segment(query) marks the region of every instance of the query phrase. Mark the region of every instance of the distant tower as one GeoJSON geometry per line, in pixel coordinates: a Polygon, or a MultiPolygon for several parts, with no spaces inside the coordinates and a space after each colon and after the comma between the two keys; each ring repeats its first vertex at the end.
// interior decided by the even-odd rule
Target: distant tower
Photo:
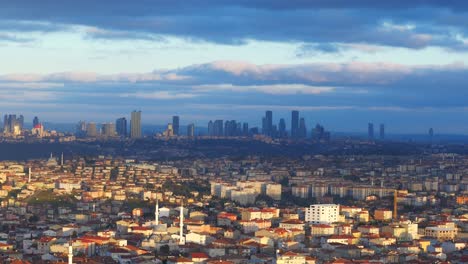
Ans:
{"type": "Polygon", "coordinates": [[[272,136],[273,119],[272,112],[273,111],[268,110],[265,114],[265,132],[264,130],[265,135],[272,136]]]}
{"type": "Polygon", "coordinates": [[[62,151],[61,156],[61,166],[65,165],[64,164],[64,155],[62,151]]]}
{"type": "Polygon", "coordinates": [[[293,138],[297,138],[298,135],[297,135],[299,127],[299,111],[295,110],[293,111],[292,111],[291,128],[291,137],[293,138]]]}
{"type": "Polygon", "coordinates": [[[184,224],[184,211],[183,202],[181,203],[180,216],[180,222],[179,227],[180,225],[179,240],[179,245],[183,245],[185,244],[185,240],[183,232],[184,224]]]}
{"type": "Polygon", "coordinates": [[[33,120],[33,127],[34,127],[40,124],[40,123],[39,119],[36,115],[33,120]]]}
{"type": "Polygon", "coordinates": [[[298,131],[297,132],[297,137],[304,138],[308,137],[307,136],[307,129],[306,127],[305,120],[304,118],[300,118],[298,131]]]}
{"type": "Polygon", "coordinates": [[[281,138],[285,138],[286,136],[286,123],[284,118],[281,118],[279,122],[278,129],[280,139],[281,138]]]}
{"type": "Polygon", "coordinates": [[[368,123],[368,138],[369,140],[373,140],[374,138],[374,127],[373,123],[368,123]]]}
{"type": "Polygon", "coordinates": [[[430,128],[429,131],[429,139],[431,143],[433,140],[434,132],[433,128],[430,128]]]}
{"type": "Polygon", "coordinates": [[[98,134],[96,124],[97,123],[91,122],[89,123],[88,124],[86,130],[86,135],[89,137],[96,137],[98,134]]]}
{"type": "Polygon", "coordinates": [[[137,139],[142,137],[141,124],[141,111],[134,111],[131,113],[130,130],[130,137],[133,139],[137,139]]]}
{"type": "Polygon", "coordinates": [[[195,135],[195,125],[192,123],[188,125],[187,128],[187,136],[193,138],[195,135]]]}
{"type": "Polygon", "coordinates": [[[179,136],[180,120],[179,116],[173,116],[172,120],[173,132],[175,136],[179,136]]]}
{"type": "Polygon", "coordinates": [[[385,126],[384,124],[380,124],[380,130],[379,132],[380,140],[384,140],[385,138],[385,126]]]}
{"type": "Polygon", "coordinates": [[[68,249],[68,264],[73,264],[73,251],[72,242],[70,239],[68,249]]]}
{"type": "Polygon", "coordinates": [[[116,131],[118,135],[122,137],[126,137],[127,135],[127,121],[125,117],[121,117],[123,118],[118,118],[116,121],[116,131]]]}
{"type": "Polygon", "coordinates": [[[32,182],[31,181],[31,177],[32,171],[30,166],[28,169],[28,183],[32,182]]]}

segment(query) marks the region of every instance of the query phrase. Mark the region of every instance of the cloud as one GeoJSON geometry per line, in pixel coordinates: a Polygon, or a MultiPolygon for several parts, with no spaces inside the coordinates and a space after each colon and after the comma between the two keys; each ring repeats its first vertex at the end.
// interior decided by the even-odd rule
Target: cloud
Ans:
{"type": "Polygon", "coordinates": [[[123,97],[132,97],[140,99],[147,99],[166,100],[185,99],[189,98],[193,98],[198,96],[197,94],[189,93],[181,93],[166,91],[158,91],[154,92],[141,92],[131,93],[121,94],[118,96],[123,97]]]}
{"type": "Polygon", "coordinates": [[[149,41],[162,41],[167,35],[193,41],[205,41],[233,45],[240,45],[252,40],[306,43],[323,52],[336,52],[339,48],[330,43],[400,47],[412,49],[421,49],[435,46],[457,51],[464,51],[468,48],[465,42],[456,36],[467,36],[468,5],[459,1],[385,1],[346,1],[342,0],[320,1],[287,1],[283,4],[278,1],[256,0],[243,1],[219,0],[199,1],[195,4],[184,1],[147,1],[103,0],[99,2],[88,0],[62,2],[57,0],[50,0],[37,2],[25,0],[3,2],[0,12],[0,29],[25,32],[30,31],[66,31],[77,26],[86,28],[83,36],[95,39],[141,39],[149,41]]]}
{"type": "Polygon", "coordinates": [[[63,72],[47,74],[12,74],[0,75],[0,81],[19,82],[71,82],[84,83],[107,82],[116,82],[120,83],[125,82],[131,83],[161,81],[180,81],[188,79],[188,76],[183,76],[173,72],[155,71],[154,72],[144,73],[130,73],[108,74],[100,74],[93,72],[63,72]]]}
{"type": "Polygon", "coordinates": [[[212,85],[201,85],[193,86],[194,90],[208,92],[215,90],[225,90],[237,92],[245,92],[254,91],[269,94],[279,95],[284,94],[317,94],[327,93],[335,91],[335,87],[316,86],[312,86],[300,84],[285,84],[263,85],[251,85],[243,86],[228,84],[217,84],[212,85]]]}

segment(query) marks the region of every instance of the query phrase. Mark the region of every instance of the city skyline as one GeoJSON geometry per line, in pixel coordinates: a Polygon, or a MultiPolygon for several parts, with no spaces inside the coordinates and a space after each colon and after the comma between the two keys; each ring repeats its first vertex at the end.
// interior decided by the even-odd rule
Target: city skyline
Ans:
{"type": "MultiPolygon", "coordinates": [[[[198,129],[203,128],[209,136],[210,132],[210,122],[222,121],[221,128],[221,132],[226,129],[226,122],[231,122],[236,121],[234,128],[243,131],[239,134],[247,134],[246,131],[255,130],[255,134],[262,134],[268,136],[274,135],[280,138],[285,136],[298,139],[308,137],[316,132],[314,129],[324,129],[323,124],[309,120],[303,116],[303,113],[297,110],[293,110],[289,113],[290,119],[281,116],[274,118],[274,112],[270,110],[265,110],[265,116],[260,116],[261,121],[254,121],[250,123],[245,120],[237,120],[229,118],[223,119],[210,119],[208,123],[204,122],[183,119],[181,124],[179,115],[172,115],[172,123],[169,118],[161,123],[154,123],[142,122],[141,115],[142,111],[133,110],[128,115],[128,124],[126,115],[121,116],[113,120],[105,120],[97,123],[94,119],[78,121],[78,125],[75,123],[57,123],[41,120],[39,123],[39,116],[34,116],[31,123],[21,114],[19,114],[20,121],[16,121],[21,129],[33,128],[39,124],[43,129],[49,129],[43,126],[45,123],[59,125],[72,125],[79,131],[86,132],[86,128],[87,124],[92,124],[92,130],[101,131],[99,130],[109,131],[109,125],[111,125],[113,130],[111,134],[127,137],[132,137],[131,121],[134,116],[136,124],[139,128],[134,133],[139,135],[143,135],[141,130],[143,126],[157,126],[166,127],[170,124],[173,128],[174,135],[185,134],[179,132],[180,127],[196,126],[198,129]]],[[[353,131],[346,131],[332,130],[332,132],[345,133],[368,133],[367,139],[374,139],[374,134],[373,121],[367,124],[367,130],[353,131]]],[[[4,119],[1,125],[8,124],[5,131],[9,132],[16,122],[7,121],[12,118],[15,119],[17,114],[8,113],[4,115],[4,119]]],[[[385,124],[379,123],[378,139],[384,139],[385,135],[385,124]]],[[[419,131],[413,134],[425,135],[425,131],[419,131]]],[[[399,134],[403,135],[406,133],[400,133],[394,131],[390,134],[399,134]]],[[[65,130],[61,132],[76,132],[65,130]]],[[[98,134],[98,131],[91,134],[98,134]]]]}
{"type": "MultiPolygon", "coordinates": [[[[33,1],[22,0],[3,4],[0,13],[0,55],[7,63],[0,65],[0,96],[5,112],[21,112],[28,117],[40,112],[44,120],[56,122],[87,119],[90,115],[98,122],[113,120],[137,108],[147,113],[144,123],[166,123],[167,116],[178,115],[191,122],[213,119],[242,119],[254,111],[271,110],[286,118],[285,112],[298,108],[307,120],[313,120],[335,131],[362,131],[362,125],[370,122],[387,124],[394,132],[411,133],[434,127],[443,133],[468,134],[467,92],[464,85],[468,70],[468,42],[464,26],[467,7],[464,3],[425,1],[413,3],[393,1],[390,9],[387,3],[335,1],[307,1],[276,3],[261,0],[233,2],[229,1],[204,1],[196,5],[174,1],[170,3],[158,1],[135,3],[127,1],[102,1],[98,4],[87,0],[66,4],[56,1],[38,4],[33,1]]],[[[257,122],[256,115],[246,122],[257,122]]]]}

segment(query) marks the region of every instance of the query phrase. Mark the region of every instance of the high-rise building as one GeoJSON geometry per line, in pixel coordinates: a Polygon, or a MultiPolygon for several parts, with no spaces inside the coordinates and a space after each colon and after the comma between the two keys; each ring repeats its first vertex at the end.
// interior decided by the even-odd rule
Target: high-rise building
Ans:
{"type": "Polygon", "coordinates": [[[23,115],[21,115],[17,118],[15,114],[4,115],[4,123],[3,132],[6,134],[16,135],[20,135],[22,130],[23,130],[24,124],[24,119],[23,115]]]}
{"type": "Polygon", "coordinates": [[[224,135],[223,130],[223,120],[215,120],[214,124],[213,125],[213,136],[222,136],[224,135]]]}
{"type": "Polygon", "coordinates": [[[248,123],[244,122],[243,124],[242,135],[244,136],[248,136],[249,134],[249,127],[248,123]]]}
{"type": "Polygon", "coordinates": [[[106,137],[114,137],[116,135],[115,128],[116,126],[112,123],[106,123],[102,124],[102,132],[101,134],[106,137]]]}
{"type": "Polygon", "coordinates": [[[296,138],[298,137],[299,121],[299,111],[295,110],[293,112],[292,110],[291,128],[291,136],[292,138],[296,138]]]}
{"type": "Polygon", "coordinates": [[[116,120],[116,129],[117,135],[121,136],[122,137],[127,137],[127,121],[125,117],[121,117],[116,120]]]}
{"type": "Polygon", "coordinates": [[[297,134],[299,135],[296,135],[300,138],[306,138],[307,136],[307,130],[305,122],[305,119],[304,118],[300,118],[299,126],[297,134]]]}
{"type": "Polygon", "coordinates": [[[8,133],[9,128],[8,121],[8,115],[5,114],[4,116],[3,127],[3,131],[4,133],[8,133]]]}
{"type": "Polygon", "coordinates": [[[368,123],[368,138],[369,140],[373,140],[374,138],[374,127],[373,123],[368,123]]]}
{"type": "Polygon", "coordinates": [[[87,124],[87,128],[86,133],[88,137],[96,137],[98,135],[97,130],[96,123],[92,122],[91,122],[87,124]]]}
{"type": "Polygon", "coordinates": [[[40,123],[39,119],[36,115],[33,120],[33,128],[40,124],[40,123]]]}
{"type": "Polygon", "coordinates": [[[179,116],[174,116],[172,117],[172,121],[173,131],[174,135],[178,136],[179,134],[179,130],[180,126],[179,121],[179,116]]]}
{"type": "Polygon", "coordinates": [[[323,126],[319,125],[321,124],[316,124],[316,126],[313,130],[312,128],[312,140],[317,142],[321,141],[324,136],[325,131],[323,126]]]}
{"type": "Polygon", "coordinates": [[[265,114],[265,129],[266,131],[264,133],[265,135],[272,136],[273,119],[272,112],[273,111],[267,110],[265,114]]]}
{"type": "Polygon", "coordinates": [[[329,224],[340,221],[339,220],[339,211],[340,206],[336,204],[317,204],[313,205],[310,205],[310,207],[306,208],[305,217],[305,221],[314,224],[329,224]]]}
{"type": "Polygon", "coordinates": [[[133,139],[137,139],[142,137],[141,126],[141,111],[132,111],[131,115],[130,130],[130,137],[133,139]]]}
{"type": "Polygon", "coordinates": [[[208,135],[210,136],[214,136],[214,125],[211,119],[208,124],[208,135]]]}
{"type": "Polygon", "coordinates": [[[232,121],[225,121],[224,128],[224,136],[228,137],[235,136],[236,136],[237,132],[237,122],[234,120],[230,120],[232,121]]]}
{"type": "Polygon", "coordinates": [[[380,140],[384,140],[385,138],[385,126],[384,124],[380,124],[379,134],[380,140]]]}
{"type": "Polygon", "coordinates": [[[432,142],[434,134],[434,132],[433,128],[430,128],[429,131],[429,140],[432,142]]]}
{"type": "Polygon", "coordinates": [[[187,128],[187,136],[193,138],[195,135],[195,125],[192,123],[188,125],[187,128]]]}
{"type": "Polygon", "coordinates": [[[81,137],[82,137],[86,136],[87,132],[87,126],[85,121],[79,121],[76,127],[76,136],[81,137]]]}
{"type": "Polygon", "coordinates": [[[284,118],[281,118],[279,122],[278,129],[280,139],[281,138],[285,138],[287,136],[286,127],[286,123],[284,118]]]}
{"type": "Polygon", "coordinates": [[[22,115],[20,115],[17,121],[17,125],[18,125],[20,130],[22,130],[24,127],[24,116],[22,115]]]}
{"type": "Polygon", "coordinates": [[[170,122],[167,126],[167,127],[163,134],[165,135],[163,136],[170,137],[174,136],[173,124],[171,123],[170,122]]]}

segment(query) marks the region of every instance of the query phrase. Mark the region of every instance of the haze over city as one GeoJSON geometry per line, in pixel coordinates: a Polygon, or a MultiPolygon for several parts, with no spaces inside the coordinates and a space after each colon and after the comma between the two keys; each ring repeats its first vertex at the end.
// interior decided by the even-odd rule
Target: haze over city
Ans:
{"type": "Polygon", "coordinates": [[[49,122],[74,123],[81,119],[107,123],[136,109],[143,110],[143,124],[165,124],[173,114],[181,115],[183,122],[205,125],[212,119],[229,119],[244,120],[259,127],[264,110],[273,110],[276,124],[280,117],[289,118],[291,110],[301,110],[309,127],[319,123],[333,131],[365,132],[368,122],[385,123],[392,133],[426,133],[430,126],[444,134],[466,134],[468,130],[466,103],[468,96],[465,84],[468,60],[466,30],[468,5],[461,1],[235,1],[202,1],[198,3],[183,1],[3,1],[0,11],[0,96],[3,100],[1,113],[21,113],[30,118],[36,115],[49,122]]]}

